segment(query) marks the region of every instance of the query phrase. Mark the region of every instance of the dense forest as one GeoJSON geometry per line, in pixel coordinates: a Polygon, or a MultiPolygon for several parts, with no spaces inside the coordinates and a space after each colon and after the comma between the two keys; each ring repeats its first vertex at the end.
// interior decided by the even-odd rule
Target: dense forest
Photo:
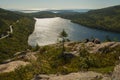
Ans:
{"type": "Polygon", "coordinates": [[[22,16],[10,11],[5,10],[0,8],[0,33],[2,33],[6,31],[12,23],[16,21],[21,17],[22,17],[22,16]]]}
{"type": "Polygon", "coordinates": [[[2,34],[6,32],[10,25],[14,26],[13,27],[13,34],[12,34],[8,37],[4,39],[1,39],[0,42],[0,62],[13,56],[14,53],[21,51],[23,51],[28,48],[28,42],[27,44],[28,36],[33,32],[34,28],[34,24],[35,22],[32,18],[23,16],[24,15],[17,14],[13,12],[1,9],[0,10],[0,34],[2,34]]]}
{"type": "Polygon", "coordinates": [[[78,17],[76,17],[76,19],[71,20],[76,23],[78,23],[82,25],[89,26],[87,27],[102,29],[110,31],[120,32],[120,6],[116,6],[112,7],[102,9],[94,10],[93,10],[81,15],[78,15],[78,17]]]}

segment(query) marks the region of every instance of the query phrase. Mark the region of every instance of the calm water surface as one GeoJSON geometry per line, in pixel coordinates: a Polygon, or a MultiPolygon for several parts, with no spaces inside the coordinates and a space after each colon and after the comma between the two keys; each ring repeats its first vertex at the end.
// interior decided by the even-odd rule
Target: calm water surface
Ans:
{"type": "Polygon", "coordinates": [[[120,41],[120,33],[116,33],[105,31],[94,29],[89,28],[73,23],[69,20],[58,17],[54,18],[43,18],[45,19],[36,18],[35,30],[34,31],[29,37],[28,41],[29,45],[34,46],[37,44],[41,46],[51,44],[56,43],[60,32],[64,29],[65,29],[65,30],[68,34],[69,35],[69,39],[73,41],[77,41],[84,40],[84,39],[93,37],[98,38],[102,41],[107,37],[105,36],[109,36],[112,39],[116,39],[120,41]]]}

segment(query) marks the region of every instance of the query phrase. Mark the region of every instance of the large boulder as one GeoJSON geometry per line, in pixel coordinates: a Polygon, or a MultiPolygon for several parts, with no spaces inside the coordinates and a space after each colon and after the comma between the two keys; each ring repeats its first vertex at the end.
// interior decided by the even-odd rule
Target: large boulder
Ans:
{"type": "Polygon", "coordinates": [[[86,44],[86,45],[88,49],[89,47],[88,52],[93,53],[99,53],[97,52],[102,53],[106,52],[104,51],[109,51],[109,49],[113,49],[118,46],[120,46],[120,42],[106,42],[99,44],[95,44],[90,42],[86,44]]]}

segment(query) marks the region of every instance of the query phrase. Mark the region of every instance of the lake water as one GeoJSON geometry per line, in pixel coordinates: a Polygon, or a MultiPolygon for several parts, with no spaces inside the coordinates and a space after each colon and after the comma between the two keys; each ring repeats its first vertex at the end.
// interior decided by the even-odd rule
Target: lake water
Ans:
{"type": "Polygon", "coordinates": [[[29,45],[34,46],[37,44],[41,46],[51,44],[56,43],[60,32],[64,29],[65,29],[65,30],[68,34],[70,40],[75,41],[80,41],[85,39],[88,38],[94,37],[100,39],[101,41],[105,40],[106,36],[108,36],[112,39],[116,39],[120,41],[120,33],[117,33],[105,31],[101,30],[93,29],[82,26],[78,24],[73,23],[69,20],[58,17],[54,18],[45,18],[39,19],[41,18],[36,18],[36,22],[34,31],[29,37],[28,41],[29,45]]]}

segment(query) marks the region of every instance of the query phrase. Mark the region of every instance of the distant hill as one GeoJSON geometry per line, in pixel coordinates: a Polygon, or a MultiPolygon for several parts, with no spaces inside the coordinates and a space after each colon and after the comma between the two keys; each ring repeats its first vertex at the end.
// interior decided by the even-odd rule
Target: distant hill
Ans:
{"type": "Polygon", "coordinates": [[[58,15],[54,13],[49,11],[41,11],[39,12],[33,13],[29,13],[27,14],[33,17],[42,18],[51,18],[56,16],[58,15]]]}
{"type": "Polygon", "coordinates": [[[105,30],[117,32],[120,32],[120,5],[116,6],[115,6],[101,9],[88,11],[87,13],[75,15],[76,16],[71,16],[74,18],[70,18],[73,22],[83,25],[93,28],[104,29],[105,30]]]}
{"type": "Polygon", "coordinates": [[[82,25],[93,28],[96,28],[110,31],[119,32],[120,32],[120,5],[117,6],[109,7],[101,9],[93,10],[91,10],[87,12],[81,13],[77,12],[63,11],[59,13],[54,13],[49,11],[45,11],[34,13],[28,14],[34,17],[42,18],[55,17],[61,17],[66,19],[70,19],[71,21],[79,24],[82,25]]]}
{"type": "MultiPolygon", "coordinates": [[[[26,13],[27,14],[30,16],[40,18],[47,18],[60,17],[64,16],[65,19],[67,16],[71,17],[71,15],[82,14],[89,11],[89,9],[69,9],[67,10],[51,10],[39,11],[35,12],[31,13],[26,13]]],[[[28,11],[30,12],[29,9],[28,11]]],[[[27,10],[25,11],[27,12],[27,10]]],[[[32,12],[32,10],[30,11],[32,12]]],[[[34,10],[33,9],[33,11],[34,11],[34,10]]]]}

